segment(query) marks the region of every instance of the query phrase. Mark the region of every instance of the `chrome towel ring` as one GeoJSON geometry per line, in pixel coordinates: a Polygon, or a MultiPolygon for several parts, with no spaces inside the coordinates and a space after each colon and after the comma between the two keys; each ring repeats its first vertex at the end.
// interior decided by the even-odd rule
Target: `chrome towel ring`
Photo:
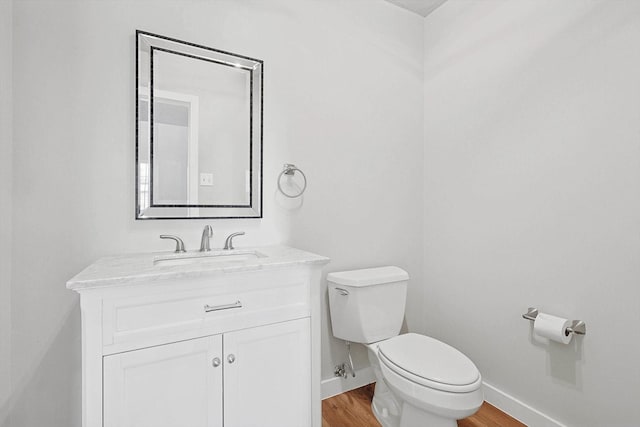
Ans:
{"type": "Polygon", "coordinates": [[[279,191],[285,196],[289,198],[295,198],[299,197],[303,194],[306,189],[307,185],[307,180],[305,174],[298,168],[293,164],[284,164],[283,170],[278,177],[278,183],[277,181],[279,191]],[[298,171],[302,177],[304,181],[302,188],[295,194],[288,193],[283,190],[281,181],[284,176],[292,177],[298,171]]]}

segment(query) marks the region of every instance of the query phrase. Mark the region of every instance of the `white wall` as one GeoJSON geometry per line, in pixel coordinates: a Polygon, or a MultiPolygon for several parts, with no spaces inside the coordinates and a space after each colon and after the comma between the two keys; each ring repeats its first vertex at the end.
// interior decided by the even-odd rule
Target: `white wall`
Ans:
{"type": "MultiPolygon", "coordinates": [[[[313,7],[306,6],[305,17],[299,23],[298,34],[306,34],[314,22],[321,22],[320,27],[313,30],[314,36],[302,39],[290,38],[288,48],[294,58],[304,59],[303,66],[292,75],[286,71],[287,63],[277,62],[269,66],[277,76],[295,84],[296,96],[286,95],[281,101],[289,104],[288,117],[282,117],[284,142],[289,156],[285,159],[301,167],[308,177],[308,188],[301,209],[290,211],[292,245],[328,256],[332,259],[326,271],[336,271],[385,265],[398,265],[410,272],[412,279],[409,289],[407,323],[413,330],[421,330],[422,220],[422,42],[423,26],[421,17],[384,2],[315,2],[313,7]]],[[[322,292],[325,297],[323,324],[323,378],[331,378],[335,364],[347,361],[345,343],[331,336],[326,286],[323,282],[322,292]]],[[[353,345],[356,369],[368,366],[366,349],[359,345],[353,345]]],[[[355,381],[346,379],[343,387],[350,388],[355,381]]]]}
{"type": "MultiPolygon", "coordinates": [[[[182,235],[188,248],[197,248],[203,224],[212,223],[215,233],[214,245],[219,247],[227,233],[242,229],[248,233],[235,242],[240,246],[285,242],[335,258],[330,270],[396,263],[420,278],[422,187],[422,19],[382,1],[355,0],[187,1],[18,1],[13,4],[14,94],[13,232],[12,339],[13,372],[12,427],[44,425],[66,427],[80,425],[80,370],[79,313],[77,296],[64,288],[65,281],[98,257],[118,253],[172,249],[157,237],[162,232],[182,235]],[[261,220],[173,221],[134,221],[134,29],[142,29],[265,60],[265,217],[261,220]],[[310,180],[303,207],[276,194],[276,178],[284,162],[298,163],[310,180]]],[[[330,370],[343,356],[325,330],[325,365],[330,370]]],[[[421,289],[412,287],[413,303],[419,305],[421,289]]]]}
{"type": "Polygon", "coordinates": [[[640,420],[637,386],[640,382],[640,317],[637,305],[640,300],[640,118],[640,2],[633,0],[601,1],[579,0],[462,1],[450,0],[425,19],[425,120],[424,225],[425,311],[427,330],[464,351],[476,362],[486,381],[559,421],[572,426],[631,426],[640,420]],[[530,305],[564,317],[585,319],[589,333],[570,346],[538,344],[531,339],[531,324],[520,317],[530,305]]]}
{"type": "Polygon", "coordinates": [[[11,330],[11,258],[12,229],[11,225],[12,205],[12,63],[12,2],[7,0],[0,0],[0,425],[4,425],[8,414],[8,402],[11,390],[10,360],[11,356],[10,346],[11,330]]]}

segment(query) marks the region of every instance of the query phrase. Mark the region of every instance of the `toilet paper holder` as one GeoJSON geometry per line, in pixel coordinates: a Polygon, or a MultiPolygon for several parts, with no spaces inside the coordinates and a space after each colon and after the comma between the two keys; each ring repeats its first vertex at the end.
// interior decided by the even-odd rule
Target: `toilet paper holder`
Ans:
{"type": "MultiPolygon", "coordinates": [[[[566,337],[570,334],[582,335],[586,335],[586,323],[581,320],[573,320],[570,326],[566,328],[565,333],[566,337]]],[[[527,313],[522,315],[523,318],[534,322],[539,313],[538,309],[533,307],[529,307],[527,313]]]]}

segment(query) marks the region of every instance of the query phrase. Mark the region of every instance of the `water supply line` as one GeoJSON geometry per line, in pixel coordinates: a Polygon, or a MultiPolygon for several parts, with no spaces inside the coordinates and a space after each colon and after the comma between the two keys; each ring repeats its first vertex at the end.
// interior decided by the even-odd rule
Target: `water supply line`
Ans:
{"type": "Polygon", "coordinates": [[[355,372],[352,358],[351,353],[350,342],[348,341],[346,341],[347,351],[348,354],[349,368],[353,377],[355,378],[356,377],[356,373],[355,372]]]}
{"type": "Polygon", "coordinates": [[[334,369],[334,375],[337,377],[341,377],[345,379],[348,377],[348,371],[352,372],[351,373],[352,377],[356,377],[354,366],[351,354],[350,341],[345,341],[347,349],[348,359],[348,363],[341,363],[340,365],[336,365],[334,369]]]}

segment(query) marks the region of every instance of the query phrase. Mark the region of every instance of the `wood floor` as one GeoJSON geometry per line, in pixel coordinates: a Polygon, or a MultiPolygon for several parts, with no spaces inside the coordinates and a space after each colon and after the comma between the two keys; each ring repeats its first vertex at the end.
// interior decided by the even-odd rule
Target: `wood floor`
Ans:
{"type": "MultiPolygon", "coordinates": [[[[381,427],[375,418],[370,407],[375,385],[371,384],[327,399],[322,402],[322,427],[381,427]]],[[[458,421],[458,427],[526,427],[526,426],[493,406],[485,402],[479,411],[471,417],[458,421]]]]}

